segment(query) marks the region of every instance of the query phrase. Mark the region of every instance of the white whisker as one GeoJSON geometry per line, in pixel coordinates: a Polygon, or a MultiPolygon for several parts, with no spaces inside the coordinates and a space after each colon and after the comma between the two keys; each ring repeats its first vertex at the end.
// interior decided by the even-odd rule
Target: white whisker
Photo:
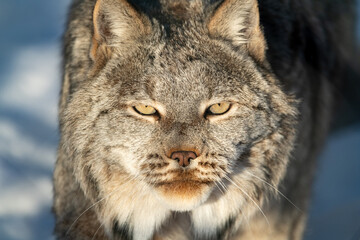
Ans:
{"type": "MultiPolygon", "coordinates": [[[[102,198],[90,206],[81,213],[73,222],[68,229],[65,235],[66,236],[67,236],[72,228],[79,219],[87,212],[92,208],[98,204],[106,199],[107,199],[112,196],[115,192],[120,193],[116,191],[118,189],[116,189],[110,193],[110,194],[105,197],[102,198]]],[[[133,176],[130,180],[130,176],[126,178],[125,177],[124,181],[132,180],[137,178],[137,176],[133,176]]]]}
{"type": "MultiPolygon", "coordinates": [[[[243,217],[243,218],[245,221],[252,234],[253,234],[253,230],[251,229],[250,224],[249,216],[245,215],[241,209],[240,207],[239,209],[240,213],[243,217]]],[[[225,183],[222,182],[222,180],[219,180],[219,181],[226,191],[227,191],[227,189],[225,183]]]]}
{"type": "Polygon", "coordinates": [[[223,183],[221,179],[217,181],[226,193],[227,190],[226,185],[223,183]]]}
{"type": "Polygon", "coordinates": [[[116,191],[114,191],[109,195],[105,197],[104,197],[96,202],[90,206],[79,215],[73,222],[70,226],[66,233],[67,236],[68,234],[76,222],[88,211],[96,205],[107,198],[111,196],[111,194],[112,194],[116,191]]]}
{"type": "Polygon", "coordinates": [[[221,184],[217,181],[214,182],[216,186],[223,195],[225,194],[223,190],[220,188],[218,184],[221,184]]]}
{"type": "Polygon", "coordinates": [[[280,191],[274,186],[268,182],[253,174],[248,171],[246,171],[246,173],[254,177],[263,182],[272,188],[279,194],[283,197],[290,203],[298,210],[301,212],[304,212],[298,207],[288,198],[280,191]]]}
{"type": "Polygon", "coordinates": [[[94,234],[91,240],[94,240],[95,238],[95,237],[100,229],[104,224],[103,222],[98,228],[94,234]]]}
{"type": "Polygon", "coordinates": [[[270,224],[265,214],[258,204],[252,199],[248,193],[247,193],[239,186],[227,176],[225,176],[223,177],[232,183],[241,191],[255,204],[264,217],[269,227],[270,227],[270,224]]]}

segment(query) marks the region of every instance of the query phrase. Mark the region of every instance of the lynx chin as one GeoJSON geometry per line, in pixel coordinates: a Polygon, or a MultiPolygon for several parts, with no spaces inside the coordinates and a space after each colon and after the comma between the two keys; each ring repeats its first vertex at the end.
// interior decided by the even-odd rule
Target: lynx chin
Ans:
{"type": "Polygon", "coordinates": [[[63,79],[59,113],[61,137],[54,177],[54,207],[57,239],[145,240],[149,239],[176,240],[260,239],[293,240],[301,239],[305,225],[316,156],[326,135],[332,113],[333,99],[332,87],[341,77],[343,67],[335,49],[330,20],[324,11],[330,1],[285,0],[281,1],[269,0],[157,0],[151,1],[129,0],[74,0],[70,12],[64,44],[63,79]]]}

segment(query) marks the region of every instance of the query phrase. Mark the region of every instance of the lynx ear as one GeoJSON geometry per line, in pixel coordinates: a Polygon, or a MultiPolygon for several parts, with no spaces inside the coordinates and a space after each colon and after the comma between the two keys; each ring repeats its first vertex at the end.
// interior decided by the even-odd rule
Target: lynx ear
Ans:
{"type": "Polygon", "coordinates": [[[266,43],[259,22],[259,13],[257,0],[224,0],[215,11],[209,22],[208,27],[210,36],[224,38],[231,41],[235,46],[245,45],[251,55],[260,61],[264,61],[265,55],[266,43]]]}
{"type": "Polygon", "coordinates": [[[144,16],[138,12],[125,0],[97,0],[93,13],[93,27],[94,31],[92,41],[90,56],[95,63],[98,61],[103,62],[111,56],[112,52],[112,47],[121,46],[125,47],[134,43],[142,36],[143,36],[149,32],[150,28],[149,20],[144,16]]]}

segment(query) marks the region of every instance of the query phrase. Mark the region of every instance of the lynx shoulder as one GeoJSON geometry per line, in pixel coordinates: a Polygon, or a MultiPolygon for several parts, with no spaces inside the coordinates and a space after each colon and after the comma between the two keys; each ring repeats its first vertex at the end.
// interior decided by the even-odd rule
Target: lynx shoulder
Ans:
{"type": "Polygon", "coordinates": [[[75,0],[72,5],[64,41],[63,81],[59,113],[61,137],[54,176],[56,228],[57,239],[290,239],[301,239],[305,225],[311,185],[317,153],[326,135],[332,113],[333,101],[332,86],[336,85],[342,74],[342,64],[338,57],[326,15],[314,11],[323,7],[320,2],[316,7],[311,1],[231,0],[155,1],[125,0],[75,0]]]}

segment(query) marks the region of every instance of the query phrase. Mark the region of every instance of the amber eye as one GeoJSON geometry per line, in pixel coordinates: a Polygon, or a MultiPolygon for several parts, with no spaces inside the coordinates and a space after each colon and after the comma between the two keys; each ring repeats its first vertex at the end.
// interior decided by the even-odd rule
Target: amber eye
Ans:
{"type": "Polygon", "coordinates": [[[217,103],[210,106],[207,110],[207,114],[212,115],[220,115],[224,114],[230,110],[231,104],[227,102],[220,102],[222,103],[217,103]]]}
{"type": "Polygon", "coordinates": [[[138,105],[137,105],[133,107],[136,112],[142,115],[153,115],[157,114],[157,110],[153,107],[148,105],[140,104],[138,105]]]}

